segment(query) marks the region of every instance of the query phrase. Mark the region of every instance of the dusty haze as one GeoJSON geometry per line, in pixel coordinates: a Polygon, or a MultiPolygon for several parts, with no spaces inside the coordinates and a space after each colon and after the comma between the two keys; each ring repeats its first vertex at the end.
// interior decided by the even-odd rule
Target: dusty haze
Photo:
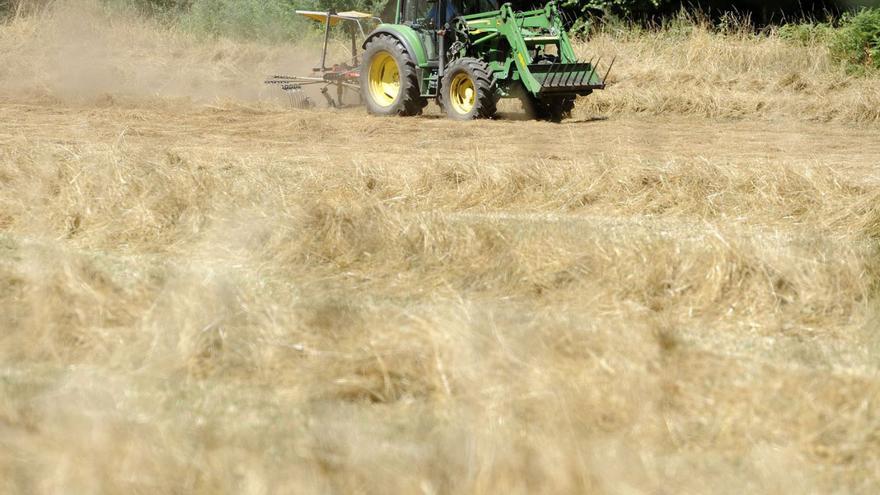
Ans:
{"type": "Polygon", "coordinates": [[[275,90],[261,84],[266,75],[289,72],[298,73],[308,72],[315,62],[315,53],[292,45],[273,46],[197,38],[117,11],[113,13],[90,1],[58,1],[52,9],[42,11],[34,17],[22,18],[5,27],[0,35],[0,63],[5,68],[0,74],[0,94],[13,97],[55,98],[68,102],[99,102],[115,97],[131,99],[181,99],[198,103],[209,103],[224,99],[248,102],[283,101],[275,90]]]}

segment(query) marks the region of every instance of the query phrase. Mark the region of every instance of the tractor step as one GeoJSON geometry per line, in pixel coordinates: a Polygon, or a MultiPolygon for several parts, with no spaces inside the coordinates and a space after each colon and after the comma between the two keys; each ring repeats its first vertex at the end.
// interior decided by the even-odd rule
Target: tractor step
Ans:
{"type": "Polygon", "coordinates": [[[583,93],[587,94],[593,90],[606,88],[604,82],[596,76],[596,66],[591,63],[579,63],[551,63],[532,64],[528,66],[530,72],[541,85],[540,94],[565,93],[572,93],[576,94],[583,93]]]}

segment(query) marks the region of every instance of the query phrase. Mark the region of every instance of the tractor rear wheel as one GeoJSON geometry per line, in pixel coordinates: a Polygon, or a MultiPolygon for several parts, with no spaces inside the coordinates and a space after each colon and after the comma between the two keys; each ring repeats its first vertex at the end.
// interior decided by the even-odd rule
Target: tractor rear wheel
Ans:
{"type": "Polygon", "coordinates": [[[450,118],[457,120],[487,119],[494,117],[497,110],[498,95],[495,80],[486,63],[480,59],[466,57],[455,60],[447,67],[441,82],[438,103],[450,118]]]}
{"type": "Polygon", "coordinates": [[[418,76],[415,64],[401,42],[392,36],[378,35],[367,42],[363,58],[363,64],[360,71],[360,81],[362,96],[368,110],[371,114],[384,115],[412,116],[420,114],[427,101],[420,95],[418,76]]]}

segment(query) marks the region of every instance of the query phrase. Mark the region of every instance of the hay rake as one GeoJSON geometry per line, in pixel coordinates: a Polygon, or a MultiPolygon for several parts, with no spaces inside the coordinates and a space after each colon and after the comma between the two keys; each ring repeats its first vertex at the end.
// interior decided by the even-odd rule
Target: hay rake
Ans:
{"type": "Polygon", "coordinates": [[[361,102],[358,45],[358,39],[364,40],[365,36],[364,23],[376,23],[380,20],[370,14],[355,11],[339,12],[332,10],[326,12],[297,10],[296,13],[323,24],[324,31],[320,65],[313,68],[311,74],[306,76],[294,75],[273,75],[264,82],[270,85],[277,85],[286,93],[293,108],[304,109],[313,108],[315,103],[305,90],[307,86],[317,86],[327,105],[333,108],[340,108],[346,106],[344,97],[348,93],[357,95],[358,104],[361,102]],[[349,61],[328,65],[327,60],[331,28],[341,24],[348,32],[351,52],[349,61]]]}

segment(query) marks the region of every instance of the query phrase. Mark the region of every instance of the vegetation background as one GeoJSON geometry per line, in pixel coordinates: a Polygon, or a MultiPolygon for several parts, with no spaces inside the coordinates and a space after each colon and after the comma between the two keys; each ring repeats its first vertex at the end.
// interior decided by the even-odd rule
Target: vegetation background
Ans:
{"type": "MultiPolygon", "coordinates": [[[[722,30],[746,26],[766,30],[781,27],[779,33],[784,39],[798,43],[817,41],[831,49],[833,57],[855,71],[880,67],[880,5],[877,0],[816,0],[808,3],[797,0],[776,0],[768,2],[749,0],[720,1],[712,0],[565,0],[561,3],[570,16],[572,32],[584,36],[609,27],[633,29],[662,25],[689,17],[686,24],[692,24],[696,20],[714,25],[722,30]]],[[[385,18],[392,17],[394,1],[384,0],[102,0],[109,9],[134,11],[185,31],[209,36],[272,42],[291,41],[296,42],[315,35],[313,24],[289,13],[295,8],[316,9],[354,9],[373,12],[385,18]]],[[[44,8],[51,0],[0,0],[0,16],[18,16],[44,8]]],[[[524,8],[542,3],[534,0],[517,0],[524,8]]]]}

